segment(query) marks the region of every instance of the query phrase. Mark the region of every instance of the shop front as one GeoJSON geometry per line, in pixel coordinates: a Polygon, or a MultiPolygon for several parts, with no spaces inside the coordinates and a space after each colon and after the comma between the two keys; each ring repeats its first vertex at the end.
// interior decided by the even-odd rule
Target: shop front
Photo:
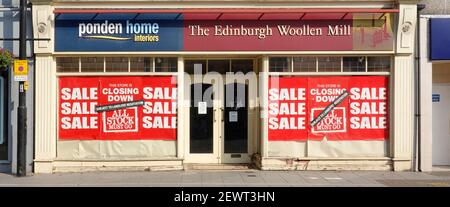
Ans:
{"type": "Polygon", "coordinates": [[[212,164],[253,163],[263,170],[325,170],[329,169],[392,170],[411,170],[413,131],[412,56],[416,5],[407,3],[358,3],[349,8],[342,8],[343,3],[320,3],[316,6],[304,6],[300,1],[278,6],[264,2],[256,8],[244,1],[231,1],[232,6],[219,3],[213,6],[200,2],[161,5],[156,3],[138,3],[131,8],[115,3],[107,7],[93,3],[88,4],[59,1],[52,3],[33,4],[34,37],[52,39],[47,42],[36,43],[36,147],[35,172],[40,173],[100,170],[180,170],[187,164],[212,164]]]}

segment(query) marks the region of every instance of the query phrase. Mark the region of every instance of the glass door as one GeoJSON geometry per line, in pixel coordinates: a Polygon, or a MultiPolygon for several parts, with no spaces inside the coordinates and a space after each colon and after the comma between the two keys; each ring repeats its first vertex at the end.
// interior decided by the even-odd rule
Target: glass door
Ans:
{"type": "Polygon", "coordinates": [[[221,163],[248,163],[251,161],[252,147],[252,142],[256,137],[251,127],[257,120],[253,113],[249,104],[249,84],[257,84],[249,82],[245,76],[249,72],[253,72],[254,64],[254,59],[232,59],[230,62],[230,71],[234,76],[233,80],[226,77],[224,86],[223,109],[224,109],[222,114],[223,118],[223,142],[221,150],[221,163]]]}
{"type": "Polygon", "coordinates": [[[189,137],[187,140],[188,152],[185,158],[185,163],[249,163],[251,152],[251,134],[249,129],[249,124],[248,95],[248,85],[243,77],[232,79],[225,78],[227,72],[241,72],[245,73],[252,70],[253,58],[246,61],[239,60],[233,65],[233,60],[227,59],[214,59],[212,60],[189,60],[185,61],[185,71],[191,74],[191,82],[189,90],[190,103],[189,112],[189,137]],[[193,72],[201,67],[202,73],[194,74],[193,72]],[[201,75],[201,77],[195,77],[195,75],[201,75]]]}
{"type": "Polygon", "coordinates": [[[193,83],[190,87],[190,95],[191,99],[189,115],[190,116],[189,121],[189,151],[188,162],[199,163],[218,163],[218,144],[215,138],[217,136],[216,121],[217,123],[216,111],[213,100],[214,94],[210,92],[213,84],[203,83],[193,83]]]}
{"type": "Polygon", "coordinates": [[[224,98],[224,109],[222,114],[223,118],[223,140],[221,160],[222,163],[246,163],[250,162],[249,148],[248,109],[248,88],[247,84],[241,83],[225,83],[224,98]]]}

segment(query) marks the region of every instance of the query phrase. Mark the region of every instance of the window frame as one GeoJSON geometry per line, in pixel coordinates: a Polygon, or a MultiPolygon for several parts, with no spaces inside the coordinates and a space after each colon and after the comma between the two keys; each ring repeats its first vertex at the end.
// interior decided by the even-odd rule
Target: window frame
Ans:
{"type": "Polygon", "coordinates": [[[180,68],[178,68],[178,64],[176,64],[176,71],[170,72],[159,72],[155,71],[155,62],[156,58],[176,58],[178,62],[178,56],[147,56],[143,55],[137,56],[128,56],[122,55],[124,56],[110,55],[95,56],[71,55],[63,55],[59,56],[54,56],[55,67],[58,65],[58,58],[78,58],[78,72],[72,72],[74,71],[69,72],[57,71],[57,67],[55,72],[57,77],[62,76],[168,76],[168,75],[172,76],[177,75],[180,68]],[[127,58],[128,64],[127,71],[117,72],[110,72],[106,71],[106,58],[127,58]],[[82,71],[81,58],[103,58],[103,71],[92,72],[82,71]],[[151,58],[151,64],[152,66],[150,71],[135,72],[131,72],[131,58],[151,58]]]}
{"type": "Polygon", "coordinates": [[[287,61],[291,64],[289,72],[273,72],[270,67],[270,61],[268,64],[268,75],[283,76],[287,75],[300,76],[308,76],[315,75],[313,76],[336,75],[379,75],[388,76],[393,73],[394,61],[394,56],[390,54],[382,55],[384,54],[376,55],[357,55],[359,54],[351,55],[335,55],[329,54],[331,55],[284,55],[268,56],[268,60],[273,57],[284,57],[288,59],[287,61]],[[319,71],[319,57],[339,57],[341,64],[339,72],[323,72],[319,71]],[[316,72],[308,72],[294,71],[294,58],[300,58],[303,57],[310,57],[308,58],[315,57],[316,59],[316,72]],[[368,71],[368,59],[371,57],[390,57],[390,62],[389,71],[368,71]],[[344,65],[343,61],[344,57],[364,57],[365,61],[365,67],[364,71],[350,71],[348,72],[344,71],[344,65]]]}

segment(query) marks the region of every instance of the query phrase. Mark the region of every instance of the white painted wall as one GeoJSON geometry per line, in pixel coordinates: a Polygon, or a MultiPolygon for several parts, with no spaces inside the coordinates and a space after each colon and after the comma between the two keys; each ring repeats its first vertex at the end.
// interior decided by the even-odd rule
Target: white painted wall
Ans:
{"type": "Polygon", "coordinates": [[[420,20],[420,64],[420,94],[421,92],[420,103],[421,108],[420,121],[421,125],[419,131],[420,129],[420,139],[419,146],[418,150],[420,150],[420,158],[418,158],[419,164],[420,165],[419,170],[425,172],[432,171],[432,136],[433,132],[432,127],[432,71],[432,64],[429,60],[429,51],[428,44],[429,46],[428,30],[428,17],[421,17],[420,20]]]}
{"type": "Polygon", "coordinates": [[[433,102],[432,106],[433,108],[433,125],[432,127],[433,131],[432,164],[440,166],[445,165],[450,165],[450,84],[441,84],[433,84],[433,94],[439,94],[440,98],[439,102],[433,102]]]}

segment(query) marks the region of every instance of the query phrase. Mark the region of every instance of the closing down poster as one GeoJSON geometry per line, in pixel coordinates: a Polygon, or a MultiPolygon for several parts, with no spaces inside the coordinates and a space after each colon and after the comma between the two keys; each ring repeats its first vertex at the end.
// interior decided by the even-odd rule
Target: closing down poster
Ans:
{"type": "Polygon", "coordinates": [[[388,139],[388,120],[389,114],[388,103],[388,77],[382,76],[328,76],[326,77],[271,77],[269,81],[269,103],[268,110],[269,116],[268,120],[269,124],[269,141],[284,141],[329,140],[384,140],[388,139]],[[333,104],[338,97],[341,97],[340,103],[333,104]]]}
{"type": "Polygon", "coordinates": [[[176,88],[176,78],[170,76],[166,77],[59,77],[59,140],[138,140],[142,139],[153,140],[176,140],[176,99],[177,95],[176,88]],[[132,107],[121,107],[113,110],[97,111],[95,107],[104,106],[114,106],[114,104],[127,103],[136,103],[140,101],[141,105],[132,107]]]}

